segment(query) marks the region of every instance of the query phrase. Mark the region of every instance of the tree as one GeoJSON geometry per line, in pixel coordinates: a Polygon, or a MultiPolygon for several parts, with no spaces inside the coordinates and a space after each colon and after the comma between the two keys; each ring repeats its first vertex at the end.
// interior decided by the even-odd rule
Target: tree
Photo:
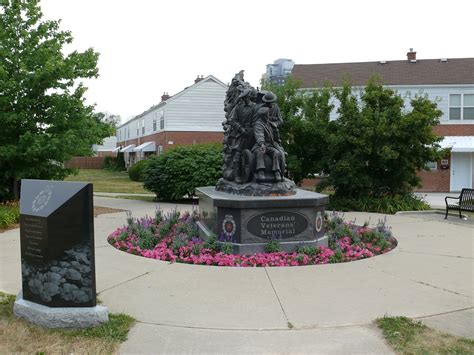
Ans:
{"type": "Polygon", "coordinates": [[[326,183],[333,186],[338,197],[358,198],[370,196],[404,195],[412,191],[413,187],[419,185],[420,179],[417,175],[418,171],[425,168],[426,162],[439,160],[447,153],[438,146],[441,138],[434,133],[432,128],[439,123],[439,118],[443,113],[426,97],[418,96],[411,100],[411,110],[405,110],[403,99],[392,90],[382,86],[376,79],[372,79],[358,98],[352,91],[350,86],[346,85],[334,92],[340,103],[337,120],[329,122],[328,130],[327,161],[326,171],[329,175],[326,183]]]}
{"type": "Polygon", "coordinates": [[[98,114],[100,118],[100,121],[103,122],[107,123],[113,127],[115,129],[121,124],[121,120],[122,120],[120,115],[112,114],[108,112],[102,112],[98,114]]]}
{"type": "Polygon", "coordinates": [[[287,162],[290,177],[297,183],[304,178],[309,177],[324,170],[326,166],[327,133],[326,132],[328,125],[331,111],[334,106],[330,103],[331,91],[329,88],[325,88],[304,92],[300,90],[300,83],[290,77],[283,85],[266,85],[264,89],[274,92],[284,120],[280,133],[285,151],[288,153],[287,162]]]}
{"type": "Polygon", "coordinates": [[[72,172],[64,168],[63,163],[75,155],[91,155],[91,144],[100,144],[102,139],[114,133],[109,124],[102,122],[91,106],[85,105],[84,96],[86,89],[77,79],[84,78],[93,78],[98,76],[97,62],[99,54],[90,49],[80,53],[75,51],[67,55],[62,53],[63,46],[72,42],[71,32],[59,30],[59,21],[43,21],[41,10],[36,0],[0,0],[0,121],[1,125],[0,146],[0,200],[10,197],[14,194],[18,197],[18,182],[20,178],[61,179],[72,172]]]}
{"type": "Polygon", "coordinates": [[[433,132],[433,127],[437,125],[442,112],[427,97],[417,96],[411,100],[411,110],[406,110],[404,100],[392,90],[382,86],[375,76],[359,94],[355,94],[348,84],[338,89],[324,88],[303,92],[298,83],[290,78],[284,85],[268,85],[263,88],[272,91],[277,95],[284,122],[281,128],[281,135],[285,150],[288,154],[288,169],[292,178],[297,182],[316,173],[323,173],[329,176],[318,188],[323,188],[329,185],[335,189],[336,198],[354,198],[405,195],[421,182],[416,172],[425,168],[427,162],[439,160],[448,153],[439,146],[441,138],[433,132]],[[337,120],[330,121],[330,114],[334,108],[332,96],[340,102],[337,120]]]}

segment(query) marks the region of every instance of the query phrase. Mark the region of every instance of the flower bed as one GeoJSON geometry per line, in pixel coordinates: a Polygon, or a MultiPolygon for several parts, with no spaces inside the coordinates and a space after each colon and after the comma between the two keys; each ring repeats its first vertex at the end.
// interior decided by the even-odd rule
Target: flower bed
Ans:
{"type": "Polygon", "coordinates": [[[185,213],[181,215],[175,211],[165,216],[158,209],[155,216],[135,219],[129,214],[127,220],[127,225],[114,231],[108,238],[109,243],[118,249],[132,254],[165,261],[207,265],[244,267],[287,266],[298,266],[345,262],[358,260],[385,253],[393,249],[397,242],[392,236],[384,221],[379,221],[376,228],[372,229],[367,227],[367,223],[361,227],[352,222],[344,222],[342,217],[334,213],[326,219],[327,232],[329,239],[329,247],[301,247],[293,252],[287,252],[279,251],[279,241],[272,241],[267,244],[266,253],[260,253],[249,255],[240,255],[232,254],[232,244],[223,242],[219,242],[217,237],[213,236],[206,241],[199,237],[196,221],[198,217],[195,213],[185,213]]]}

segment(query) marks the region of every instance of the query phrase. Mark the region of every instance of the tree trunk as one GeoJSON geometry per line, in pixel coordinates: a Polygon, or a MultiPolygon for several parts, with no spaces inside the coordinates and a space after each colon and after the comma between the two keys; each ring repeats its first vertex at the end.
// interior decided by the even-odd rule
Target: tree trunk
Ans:
{"type": "Polygon", "coordinates": [[[15,200],[19,200],[20,198],[20,189],[21,181],[16,179],[17,178],[13,178],[12,181],[12,187],[13,199],[15,200]]]}

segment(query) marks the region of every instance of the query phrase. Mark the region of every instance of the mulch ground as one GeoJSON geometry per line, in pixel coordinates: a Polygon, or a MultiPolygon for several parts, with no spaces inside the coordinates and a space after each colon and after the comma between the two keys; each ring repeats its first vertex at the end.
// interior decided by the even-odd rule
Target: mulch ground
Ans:
{"type": "Polygon", "coordinates": [[[4,232],[12,229],[19,228],[19,224],[15,224],[13,225],[12,225],[7,228],[0,228],[0,234],[4,232]]]}
{"type": "Polygon", "coordinates": [[[121,212],[125,212],[125,210],[112,208],[96,206],[94,206],[94,217],[96,217],[103,214],[114,213],[121,212]]]}

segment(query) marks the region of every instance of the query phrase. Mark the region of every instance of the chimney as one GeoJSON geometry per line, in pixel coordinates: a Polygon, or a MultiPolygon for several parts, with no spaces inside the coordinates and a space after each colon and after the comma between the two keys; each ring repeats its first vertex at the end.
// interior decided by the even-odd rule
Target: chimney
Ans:
{"type": "Polygon", "coordinates": [[[165,91],[161,97],[161,101],[163,102],[169,99],[170,97],[170,95],[166,92],[165,91]]]}
{"type": "Polygon", "coordinates": [[[407,57],[408,61],[413,63],[416,62],[416,52],[413,51],[413,48],[410,48],[410,50],[407,54],[407,57]]]}
{"type": "Polygon", "coordinates": [[[203,75],[199,76],[199,74],[195,80],[195,83],[197,83],[204,79],[203,75]]]}

